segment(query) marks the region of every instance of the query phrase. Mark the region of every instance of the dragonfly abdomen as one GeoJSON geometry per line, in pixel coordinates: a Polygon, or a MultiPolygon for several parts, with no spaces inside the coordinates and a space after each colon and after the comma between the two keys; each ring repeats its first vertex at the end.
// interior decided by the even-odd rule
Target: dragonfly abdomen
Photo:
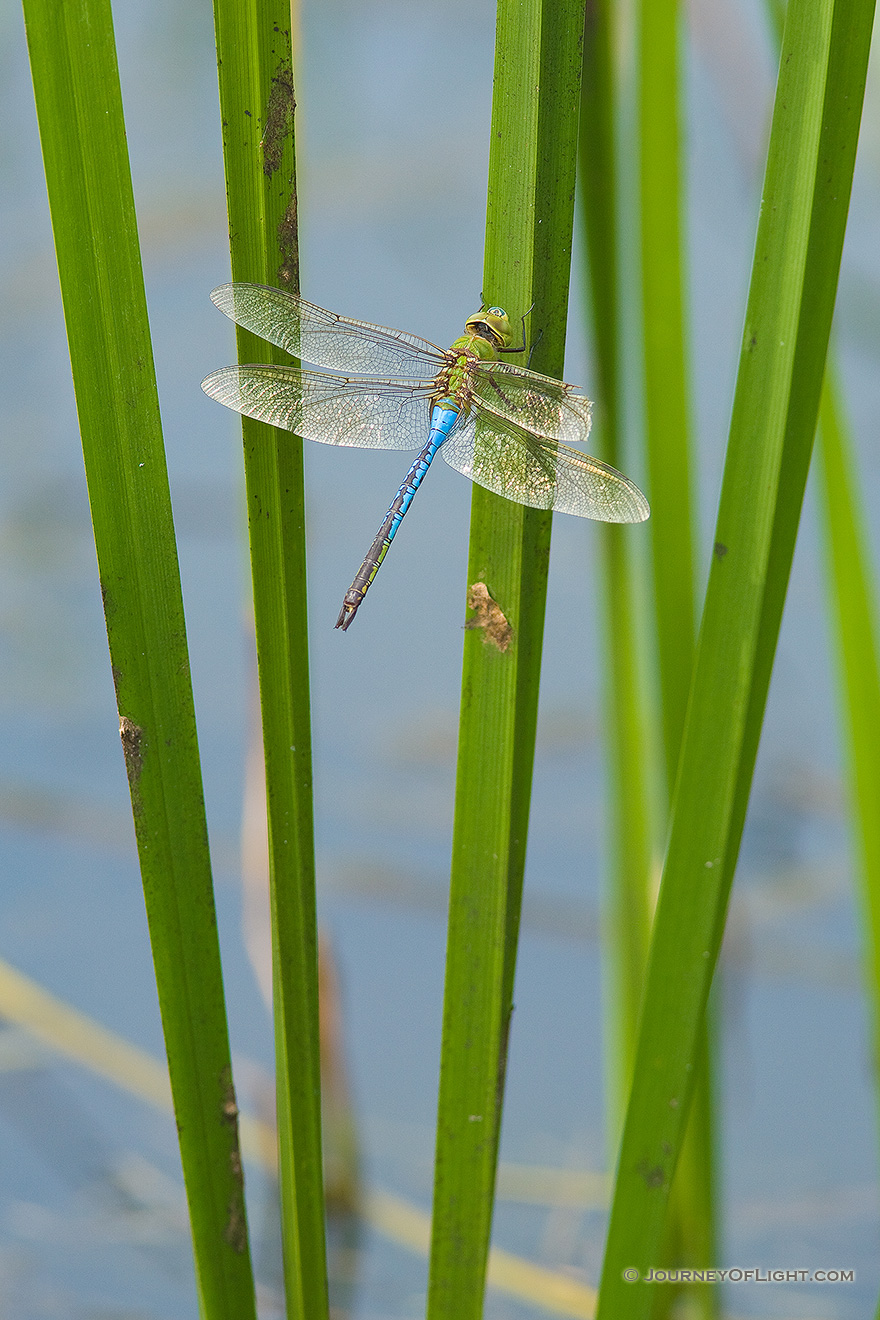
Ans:
{"type": "Polygon", "coordinates": [[[358,573],[345,596],[336,627],[346,630],[352,621],[383,560],[401,522],[437,451],[449,434],[459,417],[459,410],[451,399],[444,399],[434,405],[431,415],[431,428],[427,442],[409,469],[390,506],[358,573]]]}

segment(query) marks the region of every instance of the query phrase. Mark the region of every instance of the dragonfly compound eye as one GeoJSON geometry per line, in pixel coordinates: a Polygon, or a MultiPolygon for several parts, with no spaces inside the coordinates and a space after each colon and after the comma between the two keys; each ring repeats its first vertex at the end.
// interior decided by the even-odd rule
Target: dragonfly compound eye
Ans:
{"type": "Polygon", "coordinates": [[[470,334],[486,339],[497,348],[507,349],[512,341],[512,333],[508,316],[503,310],[497,307],[491,307],[477,313],[466,322],[466,331],[470,334]]]}

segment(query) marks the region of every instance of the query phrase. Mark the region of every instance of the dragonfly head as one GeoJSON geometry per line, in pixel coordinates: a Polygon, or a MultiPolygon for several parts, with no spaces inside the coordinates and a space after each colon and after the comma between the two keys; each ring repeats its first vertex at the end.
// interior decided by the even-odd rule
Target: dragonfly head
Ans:
{"type": "Polygon", "coordinates": [[[512,342],[513,336],[507,312],[498,307],[489,307],[481,310],[467,320],[465,329],[468,334],[485,339],[497,350],[503,350],[509,348],[512,342]]]}

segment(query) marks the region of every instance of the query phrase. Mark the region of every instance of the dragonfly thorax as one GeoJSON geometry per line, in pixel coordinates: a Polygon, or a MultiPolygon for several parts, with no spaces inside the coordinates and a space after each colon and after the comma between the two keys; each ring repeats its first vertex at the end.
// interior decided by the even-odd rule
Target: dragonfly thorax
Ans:
{"type": "Polygon", "coordinates": [[[435,379],[435,390],[431,399],[432,406],[440,403],[468,414],[473,397],[471,382],[471,373],[475,364],[481,360],[496,360],[497,356],[494,346],[488,341],[479,336],[467,335],[456,341],[448,351],[446,363],[435,379]]]}

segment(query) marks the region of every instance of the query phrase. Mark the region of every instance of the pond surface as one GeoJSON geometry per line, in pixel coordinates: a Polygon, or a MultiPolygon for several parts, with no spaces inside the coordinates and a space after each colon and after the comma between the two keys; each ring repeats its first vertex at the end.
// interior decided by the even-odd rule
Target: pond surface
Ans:
{"type": "MultiPolygon", "coordinates": [[[[159,1059],[162,1042],[104,632],[24,40],[17,15],[0,16],[4,142],[0,162],[0,391],[0,906],[0,958],[159,1059]]],[[[320,909],[341,976],[348,1060],[369,1184],[429,1207],[470,488],[442,463],[432,470],[351,632],[333,630],[340,601],[409,462],[401,454],[333,450],[307,445],[311,646],[320,909]]],[[[719,1077],[723,1267],[856,1270],[851,1285],[730,1285],[725,1300],[731,1315],[857,1319],[874,1307],[878,1286],[877,1128],[825,614],[822,541],[810,494],[793,573],[730,922],[719,1004],[725,1027],[719,1077]]],[[[127,1],[116,8],[120,57],[184,586],[239,1103],[264,1117],[272,1063],[271,1025],[242,939],[239,839],[252,670],[238,421],[200,393],[201,377],[234,357],[231,325],[209,303],[209,290],[229,277],[210,7],[127,1]]],[[[340,2],[306,7],[298,78],[303,294],[321,305],[449,343],[479,302],[494,14],[458,0],[431,7],[340,2]]],[[[606,857],[596,528],[560,515],[554,525],[540,725],[495,1236],[497,1246],[594,1284],[601,1261],[603,1209],[585,1193],[572,1203],[522,1191],[521,1167],[597,1173],[605,1169],[598,913],[606,857]]],[[[0,1033],[0,1317],[136,1319],[197,1316],[174,1127],[171,1119],[8,1027],[0,1033]]],[[[757,11],[696,4],[689,85],[693,345],[704,559],[711,540],[756,216],[761,132],[773,82],[757,11]]],[[[876,418],[880,413],[880,158],[874,78],[839,299],[839,343],[875,552],[880,503],[876,418]]],[[[424,1312],[425,1260],[368,1229],[349,1300],[354,1320],[395,1320],[424,1312]]],[[[269,1181],[248,1168],[250,1214],[265,1317],[277,1315],[278,1233],[269,1181]]],[[[589,386],[589,350],[573,316],[565,376],[589,386]]],[[[496,1290],[486,1303],[489,1317],[543,1314],[496,1290]]]]}

